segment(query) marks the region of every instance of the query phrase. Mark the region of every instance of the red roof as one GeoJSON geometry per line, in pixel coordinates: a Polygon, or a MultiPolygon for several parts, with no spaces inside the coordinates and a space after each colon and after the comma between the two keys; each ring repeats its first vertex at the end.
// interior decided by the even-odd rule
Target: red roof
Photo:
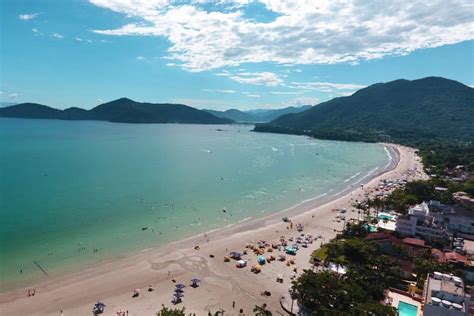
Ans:
{"type": "Polygon", "coordinates": [[[372,233],[368,234],[365,238],[365,240],[383,241],[385,240],[398,241],[398,239],[392,235],[384,232],[378,232],[376,233],[372,233]]]}
{"type": "Polygon", "coordinates": [[[456,252],[446,252],[445,255],[447,261],[459,262],[464,264],[468,264],[469,263],[468,259],[464,256],[456,252]]]}
{"type": "Polygon", "coordinates": [[[446,258],[444,253],[441,250],[434,248],[430,250],[432,254],[436,259],[439,263],[444,263],[446,262],[446,258]]]}
{"type": "Polygon", "coordinates": [[[403,239],[403,243],[414,246],[425,247],[425,241],[421,239],[415,238],[413,238],[407,237],[403,239]]]}

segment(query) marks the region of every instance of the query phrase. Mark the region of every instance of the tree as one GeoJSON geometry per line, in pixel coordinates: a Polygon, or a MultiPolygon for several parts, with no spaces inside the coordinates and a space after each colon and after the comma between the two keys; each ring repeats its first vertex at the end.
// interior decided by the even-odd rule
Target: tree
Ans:
{"type": "Polygon", "coordinates": [[[353,311],[350,312],[354,315],[363,315],[384,316],[395,316],[398,314],[396,309],[394,307],[383,305],[377,302],[370,302],[366,303],[358,304],[353,311]]]}
{"type": "Polygon", "coordinates": [[[347,310],[359,302],[365,302],[367,298],[364,290],[352,284],[349,279],[345,279],[332,272],[326,271],[318,273],[306,269],[303,274],[293,283],[293,288],[298,294],[298,301],[306,309],[312,312],[316,315],[322,315],[333,312],[347,310]]]}
{"type": "Polygon", "coordinates": [[[155,314],[158,316],[185,316],[185,309],[184,307],[180,309],[173,309],[162,306],[162,309],[155,314]]]}
{"type": "Polygon", "coordinates": [[[255,316],[272,316],[272,314],[266,307],[268,306],[264,302],[262,306],[255,305],[254,309],[253,310],[255,314],[255,316]]]}

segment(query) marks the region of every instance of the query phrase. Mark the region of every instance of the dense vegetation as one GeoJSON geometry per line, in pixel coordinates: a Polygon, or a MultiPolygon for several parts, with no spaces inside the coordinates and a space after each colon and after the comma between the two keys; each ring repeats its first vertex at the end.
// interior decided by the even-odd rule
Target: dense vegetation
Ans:
{"type": "Polygon", "coordinates": [[[237,122],[262,123],[269,122],[283,115],[293,113],[299,113],[309,109],[312,106],[308,105],[298,107],[289,107],[281,109],[259,109],[247,111],[242,111],[235,109],[231,109],[226,111],[206,110],[208,112],[216,116],[216,117],[227,118],[237,122]]]}
{"type": "Polygon", "coordinates": [[[217,117],[205,111],[196,109],[185,105],[177,104],[164,104],[140,103],[126,98],[122,98],[117,100],[102,104],[90,110],[86,110],[78,108],[70,108],[63,110],[56,109],[43,105],[32,103],[24,103],[3,108],[0,108],[0,117],[32,118],[45,119],[80,120],[94,120],[129,123],[183,123],[206,124],[227,124],[233,122],[232,120],[217,117]]]}
{"type": "Polygon", "coordinates": [[[284,133],[303,134],[323,139],[376,142],[377,141],[390,141],[417,147],[426,142],[443,140],[465,142],[472,142],[474,136],[474,89],[455,81],[436,77],[429,77],[422,79],[410,81],[406,80],[398,80],[386,83],[379,83],[360,90],[350,96],[337,98],[317,105],[306,111],[300,113],[284,115],[269,123],[256,126],[255,131],[284,133]]]}
{"type": "Polygon", "coordinates": [[[474,182],[472,179],[463,183],[456,183],[448,180],[438,179],[433,179],[429,180],[420,180],[407,183],[405,187],[394,190],[385,200],[385,204],[394,208],[398,212],[405,214],[410,206],[420,203],[424,201],[437,200],[444,204],[453,204],[452,194],[453,192],[462,191],[473,192],[474,182]],[[434,189],[438,186],[439,187],[447,188],[447,191],[438,191],[434,189]]]}
{"type": "Polygon", "coordinates": [[[441,176],[445,176],[452,172],[455,167],[461,165],[470,170],[474,170],[474,144],[450,142],[435,142],[431,141],[423,144],[419,147],[419,153],[422,158],[424,166],[427,172],[431,174],[435,174],[441,176]]]}
{"type": "MultiPolygon", "coordinates": [[[[374,242],[369,242],[359,237],[350,237],[352,238],[336,239],[324,246],[325,263],[331,262],[347,266],[347,274],[339,275],[330,271],[316,272],[307,270],[294,282],[293,287],[297,291],[299,303],[312,315],[326,315],[330,314],[345,315],[363,314],[380,315],[396,315],[396,309],[378,303],[384,296],[384,289],[397,284],[401,271],[399,265],[395,262],[391,262],[388,256],[381,254],[381,250],[378,244],[374,242]]],[[[321,254],[320,249],[315,255],[321,254]]]]}

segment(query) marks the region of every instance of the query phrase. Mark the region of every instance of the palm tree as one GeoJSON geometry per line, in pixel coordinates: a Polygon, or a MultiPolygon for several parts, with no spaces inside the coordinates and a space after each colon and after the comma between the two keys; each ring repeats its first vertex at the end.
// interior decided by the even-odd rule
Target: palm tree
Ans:
{"type": "Polygon", "coordinates": [[[255,305],[254,309],[253,310],[255,314],[255,316],[272,316],[272,313],[268,310],[265,308],[267,307],[266,303],[263,303],[262,306],[255,305]]]}

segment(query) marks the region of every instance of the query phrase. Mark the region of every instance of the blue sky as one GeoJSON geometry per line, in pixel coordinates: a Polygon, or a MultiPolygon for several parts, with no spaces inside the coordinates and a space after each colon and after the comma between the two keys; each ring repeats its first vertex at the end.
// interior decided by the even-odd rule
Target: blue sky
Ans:
{"type": "Polygon", "coordinates": [[[5,0],[0,2],[1,37],[0,102],[36,102],[59,108],[74,106],[91,108],[101,103],[125,96],[139,101],[183,103],[200,108],[229,109],[277,108],[292,105],[314,104],[339,96],[348,95],[367,85],[401,78],[414,79],[430,76],[442,76],[474,86],[474,5],[469,1],[401,1],[341,1],[337,0],[287,1],[216,1],[108,0],[5,0]]]}

